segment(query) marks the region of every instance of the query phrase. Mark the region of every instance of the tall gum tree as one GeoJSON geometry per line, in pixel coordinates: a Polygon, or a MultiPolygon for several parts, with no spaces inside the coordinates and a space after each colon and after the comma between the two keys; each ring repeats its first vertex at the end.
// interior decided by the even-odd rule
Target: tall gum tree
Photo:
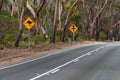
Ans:
{"type": "Polygon", "coordinates": [[[14,46],[17,47],[19,46],[19,43],[21,38],[24,31],[23,24],[23,20],[25,12],[27,0],[23,0],[22,2],[23,6],[22,7],[22,11],[20,16],[19,27],[19,32],[16,39],[14,46]]]}
{"type": "Polygon", "coordinates": [[[64,42],[65,41],[66,29],[67,29],[70,18],[71,13],[73,8],[78,4],[80,0],[75,0],[71,7],[70,8],[67,14],[67,17],[66,17],[64,25],[63,30],[61,41],[64,42]]]}
{"type": "Polygon", "coordinates": [[[42,0],[38,2],[37,0],[34,0],[33,3],[35,6],[36,4],[37,10],[35,10],[30,6],[28,0],[27,3],[27,7],[32,14],[35,20],[35,32],[33,33],[38,34],[39,34],[40,31],[45,37],[46,38],[48,39],[49,38],[42,24],[40,24],[40,13],[46,1],[47,0],[42,0]]]}
{"type": "Polygon", "coordinates": [[[1,13],[3,2],[3,0],[0,0],[0,13],[1,13]]]}

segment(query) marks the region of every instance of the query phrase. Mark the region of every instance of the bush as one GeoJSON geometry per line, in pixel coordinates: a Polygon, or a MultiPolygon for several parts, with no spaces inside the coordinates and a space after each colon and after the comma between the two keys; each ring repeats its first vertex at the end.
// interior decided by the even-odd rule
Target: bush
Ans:
{"type": "Polygon", "coordinates": [[[49,41],[45,39],[43,35],[39,34],[40,35],[33,36],[32,42],[33,40],[34,42],[34,44],[37,44],[40,45],[38,44],[42,45],[46,45],[50,42],[49,41]]]}
{"type": "Polygon", "coordinates": [[[16,38],[16,35],[14,34],[6,34],[4,38],[3,39],[3,40],[7,47],[9,47],[13,46],[14,42],[16,38]]]}
{"type": "Polygon", "coordinates": [[[18,27],[18,22],[19,22],[16,17],[11,17],[8,12],[2,11],[4,12],[0,13],[0,38],[1,42],[0,40],[0,45],[2,48],[4,44],[4,47],[12,47],[14,43],[16,36],[16,35],[18,31],[17,27],[18,29],[17,25],[18,27]]]}
{"type": "Polygon", "coordinates": [[[14,34],[6,34],[4,38],[4,41],[14,41],[16,37],[16,35],[14,34]]]}
{"type": "Polygon", "coordinates": [[[66,4],[65,7],[65,8],[69,9],[71,7],[71,3],[70,2],[66,4]]]}
{"type": "Polygon", "coordinates": [[[76,37],[76,41],[81,41],[82,42],[86,41],[85,36],[84,34],[79,34],[77,38],[76,37]]]}
{"type": "Polygon", "coordinates": [[[107,38],[107,34],[106,36],[105,32],[101,31],[99,34],[100,41],[101,40],[105,40],[107,38]]]}
{"type": "Polygon", "coordinates": [[[24,47],[28,46],[28,42],[22,41],[20,43],[20,47],[24,47]]]}
{"type": "Polygon", "coordinates": [[[37,42],[42,39],[43,39],[43,36],[41,35],[36,35],[33,37],[33,41],[37,42]]]}

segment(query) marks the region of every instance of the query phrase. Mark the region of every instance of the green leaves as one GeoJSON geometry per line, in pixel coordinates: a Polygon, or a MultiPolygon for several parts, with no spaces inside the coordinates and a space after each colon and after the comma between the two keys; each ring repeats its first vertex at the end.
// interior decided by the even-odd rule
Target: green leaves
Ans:
{"type": "Polygon", "coordinates": [[[16,36],[15,34],[6,34],[3,40],[6,41],[11,41],[15,40],[16,36]]]}
{"type": "Polygon", "coordinates": [[[101,31],[99,35],[100,40],[105,40],[107,36],[105,33],[106,32],[101,31]]]}
{"type": "Polygon", "coordinates": [[[68,9],[70,9],[71,5],[71,3],[69,1],[66,5],[65,3],[65,8],[68,9]]]}

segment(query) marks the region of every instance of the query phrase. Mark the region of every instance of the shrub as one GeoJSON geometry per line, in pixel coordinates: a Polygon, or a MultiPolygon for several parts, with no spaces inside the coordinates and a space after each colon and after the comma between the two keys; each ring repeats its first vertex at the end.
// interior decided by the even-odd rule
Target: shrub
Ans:
{"type": "Polygon", "coordinates": [[[10,47],[13,46],[16,36],[15,34],[6,34],[3,39],[4,43],[8,46],[6,47],[10,47]]]}
{"type": "Polygon", "coordinates": [[[84,34],[79,34],[77,38],[76,37],[76,41],[81,41],[82,42],[86,41],[85,36],[84,34]]]}
{"type": "Polygon", "coordinates": [[[14,34],[6,34],[4,38],[4,41],[11,41],[15,40],[16,35],[14,34]]]}
{"type": "Polygon", "coordinates": [[[66,4],[65,7],[65,8],[69,9],[71,7],[71,3],[70,2],[66,4]]]}
{"type": "Polygon", "coordinates": [[[8,12],[2,11],[4,12],[0,13],[0,38],[1,42],[0,40],[0,46],[4,47],[2,46],[3,44],[5,48],[6,47],[12,47],[14,43],[16,36],[16,35],[18,31],[17,27],[18,29],[17,25],[18,27],[18,22],[19,22],[16,17],[11,17],[8,12]]]}
{"type": "Polygon", "coordinates": [[[101,31],[99,34],[100,41],[101,40],[105,40],[107,36],[105,33],[106,32],[101,31]]]}
{"type": "Polygon", "coordinates": [[[39,34],[40,35],[33,36],[32,42],[33,41],[36,43],[34,44],[38,44],[42,45],[42,42],[43,44],[47,42],[48,43],[47,41],[49,41],[45,39],[43,35],[39,34]]]}

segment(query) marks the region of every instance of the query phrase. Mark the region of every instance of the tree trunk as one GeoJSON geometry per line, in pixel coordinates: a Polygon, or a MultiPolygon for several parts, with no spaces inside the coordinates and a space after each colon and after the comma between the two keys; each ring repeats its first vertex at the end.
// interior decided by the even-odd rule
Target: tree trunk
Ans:
{"type": "Polygon", "coordinates": [[[95,37],[98,42],[99,39],[99,34],[101,29],[100,20],[101,14],[96,20],[96,26],[95,33],[96,37],[95,37]]]}
{"type": "Polygon", "coordinates": [[[40,22],[39,17],[39,13],[36,13],[35,22],[35,29],[34,34],[36,35],[40,33],[40,22]]]}
{"type": "Polygon", "coordinates": [[[32,14],[35,19],[36,14],[33,8],[29,5],[28,1],[27,0],[27,5],[26,6],[32,14]]]}
{"type": "Polygon", "coordinates": [[[61,37],[62,29],[62,21],[61,21],[63,10],[63,5],[62,0],[59,0],[58,11],[58,22],[59,20],[58,25],[58,32],[59,40],[61,40],[62,36],[61,37]]]}
{"type": "Polygon", "coordinates": [[[0,14],[2,9],[3,0],[0,0],[0,14]]]}
{"type": "Polygon", "coordinates": [[[18,47],[19,46],[19,42],[21,38],[24,31],[23,29],[19,31],[17,38],[15,42],[14,47],[18,47]]]}
{"type": "Polygon", "coordinates": [[[25,6],[24,6],[21,13],[20,21],[19,26],[20,24],[19,31],[19,32],[16,40],[14,46],[17,47],[19,46],[19,42],[22,36],[23,30],[24,32],[23,25],[23,19],[25,11],[25,6]]]}
{"type": "Polygon", "coordinates": [[[53,29],[54,27],[53,32],[51,42],[51,43],[55,43],[55,38],[57,30],[57,26],[56,22],[57,18],[58,6],[59,2],[60,1],[56,0],[56,4],[54,16],[53,29]]]}
{"type": "Polygon", "coordinates": [[[18,20],[20,20],[20,1],[18,0],[16,0],[17,7],[18,11],[17,12],[18,16],[18,20]]]}
{"type": "Polygon", "coordinates": [[[10,0],[11,6],[12,4],[11,16],[15,15],[14,14],[14,11],[16,7],[15,5],[15,1],[14,0],[10,0]]]}
{"type": "Polygon", "coordinates": [[[68,12],[65,22],[63,32],[62,36],[62,40],[60,41],[64,42],[65,35],[66,33],[67,25],[69,21],[69,18],[71,14],[72,10],[77,4],[79,1],[80,0],[76,0],[72,5],[70,8],[70,10],[68,12]]]}
{"type": "Polygon", "coordinates": [[[93,31],[95,27],[95,24],[97,19],[103,11],[108,2],[108,0],[105,0],[105,1],[101,8],[98,12],[93,20],[93,21],[90,25],[90,38],[93,38],[94,34],[93,36],[93,31]]]}

